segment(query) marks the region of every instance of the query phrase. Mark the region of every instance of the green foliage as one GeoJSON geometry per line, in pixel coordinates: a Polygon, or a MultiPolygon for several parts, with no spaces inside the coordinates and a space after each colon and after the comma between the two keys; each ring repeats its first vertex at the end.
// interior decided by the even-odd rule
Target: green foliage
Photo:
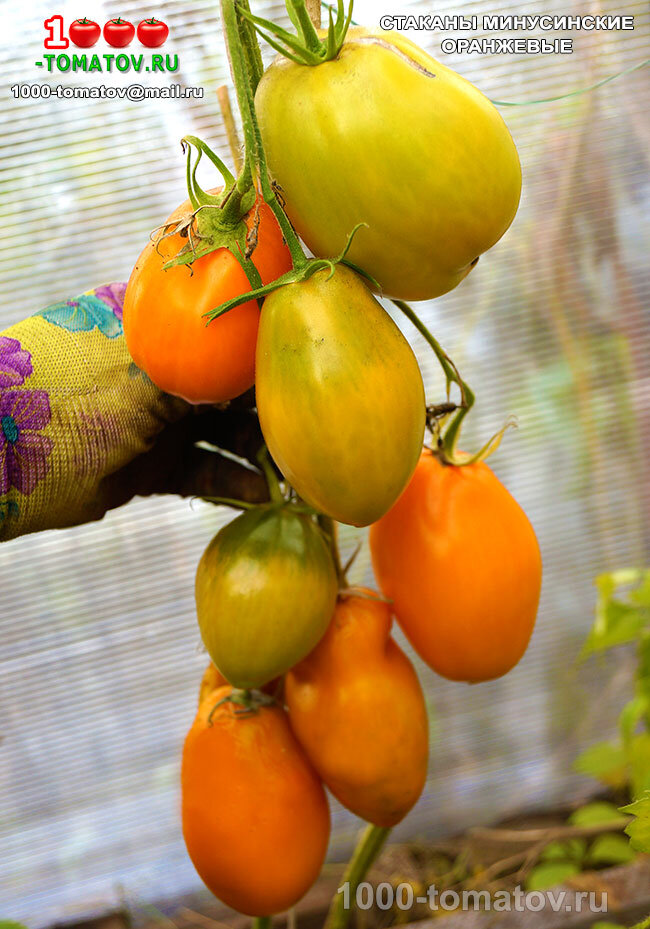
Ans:
{"type": "MultiPolygon", "coordinates": [[[[587,838],[577,837],[562,841],[551,842],[541,853],[538,865],[532,869],[526,883],[527,890],[545,890],[588,868],[608,867],[627,863],[636,857],[635,851],[631,848],[629,840],[623,834],[605,832],[589,842],[587,838]]],[[[573,812],[567,821],[569,825],[577,828],[606,827],[612,823],[625,823],[629,818],[613,804],[599,801],[587,804],[573,812]]]]}
{"type": "Polygon", "coordinates": [[[634,860],[636,856],[635,852],[631,847],[630,841],[625,836],[617,834],[603,834],[594,840],[586,857],[586,863],[591,867],[614,866],[624,864],[634,860]]]}
{"type": "Polygon", "coordinates": [[[634,802],[622,808],[622,812],[629,814],[635,817],[633,821],[627,826],[626,831],[630,838],[631,846],[638,851],[644,853],[650,853],[650,790],[648,790],[638,799],[634,802]]]}
{"type": "Polygon", "coordinates": [[[632,796],[637,796],[650,787],[650,570],[626,569],[601,576],[596,581],[599,593],[594,624],[582,652],[583,657],[603,652],[621,645],[635,643],[637,651],[637,664],[634,683],[634,695],[622,710],[619,720],[620,742],[600,742],[582,753],[574,763],[575,770],[593,777],[614,788],[629,785],[632,796]]]}
{"type": "Polygon", "coordinates": [[[526,881],[526,891],[544,891],[554,886],[562,883],[567,879],[580,873],[581,869],[580,865],[570,861],[549,861],[537,865],[530,873],[526,881]]]}
{"type": "Polygon", "coordinates": [[[650,917],[649,917],[643,921],[632,928],[634,929],[650,929],[650,917]]]}
{"type": "Polygon", "coordinates": [[[616,924],[606,921],[600,921],[591,925],[591,929],[626,929],[620,924],[616,924]]]}
{"type": "Polygon", "coordinates": [[[626,756],[622,746],[614,742],[600,742],[591,746],[578,756],[573,763],[574,770],[578,773],[595,778],[608,786],[615,788],[623,787],[627,783],[626,756]]]}
{"type": "Polygon", "coordinates": [[[540,860],[547,861],[570,860],[581,862],[585,855],[587,850],[587,842],[583,839],[576,838],[565,841],[561,841],[551,842],[544,850],[540,856],[540,860]]]}
{"type": "Polygon", "coordinates": [[[568,820],[569,824],[578,827],[586,827],[595,826],[617,822],[626,821],[627,817],[613,804],[602,801],[595,801],[579,808],[572,813],[568,820]]]}
{"type": "Polygon", "coordinates": [[[626,569],[599,576],[596,581],[599,593],[594,624],[582,652],[583,657],[610,649],[619,645],[635,642],[650,623],[650,570],[626,569]],[[631,585],[636,585],[625,600],[619,599],[615,596],[620,589],[631,585]]]}
{"type": "Polygon", "coordinates": [[[14,921],[0,920],[0,929],[27,929],[27,927],[20,923],[14,921]]]}

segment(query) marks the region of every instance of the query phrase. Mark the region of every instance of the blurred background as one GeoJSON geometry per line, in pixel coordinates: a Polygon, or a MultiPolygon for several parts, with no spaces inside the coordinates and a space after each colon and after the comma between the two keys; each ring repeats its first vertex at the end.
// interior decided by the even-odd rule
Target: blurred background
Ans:
{"type": "MultiPolygon", "coordinates": [[[[521,208],[509,232],[456,291],[418,308],[478,396],[463,445],[472,449],[513,414],[519,419],[490,464],[530,516],[541,542],[545,568],[542,602],[533,642],[522,663],[504,679],[475,687],[443,681],[417,662],[432,711],[430,780],[421,801],[396,832],[404,838],[447,835],[521,811],[545,810],[595,791],[594,782],[572,773],[571,763],[581,749],[613,732],[629,687],[628,655],[580,666],[576,659],[593,618],[596,575],[647,561],[650,490],[646,461],[650,434],[649,316],[650,142],[648,68],[637,70],[591,92],[548,103],[530,102],[579,90],[641,62],[649,55],[648,5],[627,1],[584,4],[547,0],[542,12],[633,14],[634,32],[516,33],[518,37],[573,38],[573,55],[444,55],[439,42],[468,33],[413,33],[411,38],[472,81],[499,106],[518,146],[525,176],[521,208]]],[[[0,917],[25,920],[33,929],[74,914],[88,914],[121,897],[143,907],[200,885],[183,846],[179,821],[179,760],[205,663],[192,604],[194,572],[203,547],[231,513],[201,503],[162,498],[136,501],[94,525],[26,537],[0,545],[0,917]]],[[[195,133],[229,159],[215,92],[228,77],[216,1],[198,0],[48,5],[38,0],[26,5],[3,0],[0,41],[0,330],[42,307],[108,281],[125,280],[148,235],[186,195],[180,136],[195,133]],[[32,64],[42,56],[43,20],[55,13],[104,21],[116,14],[135,22],[153,14],[171,27],[164,51],[179,57],[179,71],[167,75],[44,74],[32,64]],[[11,84],[37,81],[73,86],[176,83],[206,88],[203,100],[117,101],[13,99],[11,84]]],[[[470,2],[395,0],[390,4],[356,0],[355,19],[376,26],[382,13],[495,14],[541,12],[534,2],[470,2]]],[[[410,330],[431,403],[445,399],[442,375],[424,343],[410,330]]],[[[335,806],[331,857],[344,857],[360,825],[352,815],[335,806]]],[[[252,0],[253,12],[287,23],[280,0],[252,0]]],[[[352,581],[372,582],[365,544],[353,570],[352,581]]],[[[347,553],[365,533],[345,528],[341,539],[347,553]]]]}

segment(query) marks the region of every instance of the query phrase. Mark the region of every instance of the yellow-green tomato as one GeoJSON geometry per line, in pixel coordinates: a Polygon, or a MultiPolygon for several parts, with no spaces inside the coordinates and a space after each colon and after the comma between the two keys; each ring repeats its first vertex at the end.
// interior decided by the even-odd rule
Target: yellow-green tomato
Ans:
{"type": "Polygon", "coordinates": [[[263,303],[256,355],[256,391],[259,419],[268,448],[281,471],[303,499],[318,510],[341,522],[365,527],[385,514],[406,487],[421,453],[425,418],[424,388],[417,361],[406,339],[357,274],[341,264],[333,272],[319,271],[304,282],[286,285],[272,293],[263,303]]]}
{"type": "Polygon", "coordinates": [[[231,684],[239,688],[256,688],[283,674],[311,651],[325,632],[334,610],[338,588],[336,573],[328,544],[314,519],[289,505],[255,508],[244,513],[220,530],[204,552],[197,570],[195,590],[198,620],[202,639],[213,662],[231,684]]]}
{"type": "Polygon", "coordinates": [[[514,219],[520,198],[521,170],[516,148],[504,121],[489,100],[471,83],[437,61],[399,33],[372,31],[352,28],[337,58],[315,66],[301,65],[279,56],[265,73],[256,92],[256,107],[271,176],[279,185],[294,226],[315,255],[331,257],[340,253],[355,225],[364,222],[368,225],[357,232],[348,257],[374,277],[386,295],[409,300],[431,299],[453,289],[470,271],[480,255],[499,240],[514,219]]]}

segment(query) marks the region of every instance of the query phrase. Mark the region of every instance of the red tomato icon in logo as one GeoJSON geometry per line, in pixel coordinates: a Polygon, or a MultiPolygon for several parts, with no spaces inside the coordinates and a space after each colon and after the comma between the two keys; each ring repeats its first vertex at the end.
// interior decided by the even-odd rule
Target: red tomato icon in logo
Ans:
{"type": "Polygon", "coordinates": [[[169,33],[169,28],[165,23],[153,17],[140,22],[137,28],[137,37],[141,44],[148,48],[159,47],[166,41],[169,33]]]}
{"type": "Polygon", "coordinates": [[[84,17],[73,21],[69,29],[69,36],[71,40],[77,47],[84,48],[88,48],[94,46],[101,34],[101,27],[95,22],[84,17]]]}
{"type": "Polygon", "coordinates": [[[126,47],[132,40],[135,34],[135,28],[132,23],[118,17],[108,21],[105,25],[103,31],[104,38],[109,45],[117,48],[126,47]]]}

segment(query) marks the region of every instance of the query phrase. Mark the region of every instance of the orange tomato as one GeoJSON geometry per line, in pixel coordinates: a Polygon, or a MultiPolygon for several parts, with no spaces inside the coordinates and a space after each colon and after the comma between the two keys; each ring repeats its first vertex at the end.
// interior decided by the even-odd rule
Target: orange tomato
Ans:
{"type": "Polygon", "coordinates": [[[211,661],[204,672],[200,685],[198,701],[199,705],[211,694],[216,690],[229,684],[226,679],[211,661]]]}
{"type": "Polygon", "coordinates": [[[323,786],[291,731],[285,711],[277,705],[260,707],[250,714],[237,713],[232,703],[224,702],[213,711],[211,726],[207,720],[219,700],[233,692],[227,685],[211,693],[200,706],[184,745],[181,771],[183,836],[192,862],[207,887],[224,903],[249,916],[269,915],[291,908],[306,892],[319,875],[326,854],[330,831],[329,809],[323,786]]]}
{"type": "Polygon", "coordinates": [[[368,596],[344,596],[339,599],[330,627],[315,649],[285,676],[285,696],[291,726],[312,764],[327,786],[342,804],[364,819],[382,827],[393,826],[402,819],[418,799],[425,783],[428,758],[428,720],[422,691],[411,662],[390,636],[391,618],[389,606],[368,592],[368,596]]]}
{"type": "Polygon", "coordinates": [[[538,541],[525,513],[484,462],[458,467],[443,464],[431,451],[425,449],[409,485],[395,505],[370,529],[370,544],[375,575],[384,594],[393,601],[395,616],[414,648],[434,671],[446,678],[473,683],[497,678],[508,672],[523,656],[534,627],[541,585],[542,565],[538,541]]]}
{"type": "MultiPolygon", "coordinates": [[[[255,349],[260,315],[257,301],[249,301],[207,324],[202,314],[252,288],[239,263],[226,248],[221,248],[194,261],[191,267],[177,266],[163,271],[163,265],[175,256],[188,241],[178,233],[146,246],[138,259],[128,282],[123,309],[123,324],[128,349],[136,365],[143,370],[159,388],[193,403],[216,403],[231,399],[245,392],[254,382],[255,349]]],[[[258,243],[251,257],[264,283],[270,283],[291,268],[291,258],[275,218],[267,205],[259,201],[258,243]]],[[[187,200],[168,218],[168,223],[177,222],[192,210],[187,200]]],[[[245,218],[248,228],[254,223],[254,210],[245,218]]]]}

